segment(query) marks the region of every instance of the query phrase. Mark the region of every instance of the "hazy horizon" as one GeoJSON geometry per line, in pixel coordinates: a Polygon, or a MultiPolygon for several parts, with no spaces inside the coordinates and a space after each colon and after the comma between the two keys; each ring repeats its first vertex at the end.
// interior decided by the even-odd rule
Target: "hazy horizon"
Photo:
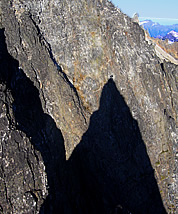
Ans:
{"type": "Polygon", "coordinates": [[[177,14],[178,8],[178,4],[177,0],[168,0],[170,1],[164,0],[151,0],[147,1],[137,0],[111,0],[114,5],[121,9],[121,11],[129,16],[129,17],[133,17],[134,12],[139,14],[139,19],[140,21],[147,20],[152,20],[153,22],[157,22],[162,25],[167,25],[178,24],[178,12],[177,14]]]}
{"type": "Polygon", "coordinates": [[[164,18],[160,18],[146,17],[139,17],[139,21],[150,20],[154,22],[158,23],[162,25],[169,25],[178,24],[178,19],[173,20],[175,19],[164,18]]]}

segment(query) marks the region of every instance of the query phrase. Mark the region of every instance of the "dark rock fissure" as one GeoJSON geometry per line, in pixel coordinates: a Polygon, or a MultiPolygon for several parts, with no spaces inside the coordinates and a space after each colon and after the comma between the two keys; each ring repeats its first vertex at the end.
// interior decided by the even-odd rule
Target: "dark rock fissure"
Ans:
{"type": "MultiPolygon", "coordinates": [[[[146,148],[141,136],[137,122],[133,119],[129,109],[115,85],[114,81],[111,79],[105,84],[100,99],[100,106],[98,110],[91,115],[89,127],[82,139],[73,152],[69,160],[65,162],[65,153],[63,137],[61,131],[57,128],[54,120],[48,115],[44,113],[41,104],[38,90],[20,68],[18,62],[9,55],[6,48],[3,30],[1,30],[1,39],[2,47],[0,81],[5,84],[10,89],[13,99],[13,112],[15,119],[15,128],[25,133],[36,150],[40,151],[45,165],[49,188],[49,193],[41,208],[36,207],[36,213],[40,208],[40,213],[64,213],[87,214],[104,213],[108,214],[112,213],[166,213],[162,203],[158,187],[154,176],[154,172],[147,154],[146,148]]],[[[32,196],[37,204],[40,190],[30,189],[24,193],[32,196]]],[[[30,170],[35,172],[35,166],[33,166],[33,158],[27,155],[30,170]]],[[[2,209],[3,211],[3,204],[1,204],[2,209]]],[[[36,185],[34,180],[34,186],[36,185]]]]}
{"type": "Polygon", "coordinates": [[[165,72],[164,65],[163,63],[159,64],[161,65],[161,68],[163,72],[165,72]]]}

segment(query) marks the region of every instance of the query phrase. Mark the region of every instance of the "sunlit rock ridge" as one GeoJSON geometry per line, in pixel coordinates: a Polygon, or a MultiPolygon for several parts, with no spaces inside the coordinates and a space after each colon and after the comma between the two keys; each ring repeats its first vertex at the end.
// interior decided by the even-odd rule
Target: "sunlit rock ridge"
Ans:
{"type": "Polygon", "coordinates": [[[62,213],[66,214],[131,213],[176,213],[176,121],[177,91],[176,78],[178,69],[177,65],[165,61],[157,56],[154,47],[146,41],[144,31],[139,25],[123,13],[110,2],[105,0],[17,0],[0,0],[0,21],[0,123],[0,213],[62,213]]]}

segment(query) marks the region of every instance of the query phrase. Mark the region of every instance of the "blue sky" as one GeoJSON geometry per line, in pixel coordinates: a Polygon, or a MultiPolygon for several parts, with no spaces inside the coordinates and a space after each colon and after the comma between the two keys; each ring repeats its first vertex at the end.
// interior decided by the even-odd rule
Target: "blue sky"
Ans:
{"type": "Polygon", "coordinates": [[[139,0],[111,0],[115,5],[119,7],[122,11],[131,17],[136,12],[139,14],[140,20],[144,20],[150,18],[151,20],[159,22],[161,24],[178,24],[178,0],[145,0],[147,1],[139,0]]]}

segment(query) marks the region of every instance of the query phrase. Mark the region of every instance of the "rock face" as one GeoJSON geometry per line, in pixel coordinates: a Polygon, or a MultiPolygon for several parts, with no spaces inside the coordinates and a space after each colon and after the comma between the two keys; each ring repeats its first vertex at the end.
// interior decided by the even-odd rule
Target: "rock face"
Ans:
{"type": "Polygon", "coordinates": [[[0,39],[0,132],[0,213],[64,213],[68,214],[115,213],[176,213],[176,119],[177,91],[176,78],[178,67],[171,63],[162,61],[157,57],[153,46],[148,44],[145,39],[144,32],[137,24],[106,0],[72,0],[68,1],[54,0],[20,0],[1,0],[0,18],[1,22],[0,39]]]}

